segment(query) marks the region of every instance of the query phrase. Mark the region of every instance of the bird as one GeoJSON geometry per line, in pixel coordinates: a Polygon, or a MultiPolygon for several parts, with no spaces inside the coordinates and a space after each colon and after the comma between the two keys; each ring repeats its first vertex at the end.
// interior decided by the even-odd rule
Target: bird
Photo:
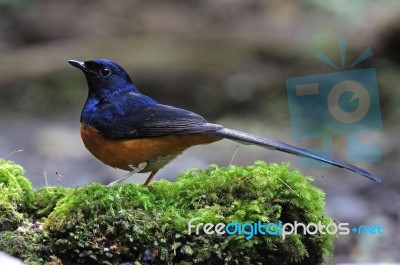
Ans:
{"type": "Polygon", "coordinates": [[[104,163],[112,167],[129,171],[125,175],[108,185],[111,186],[121,182],[137,173],[150,173],[143,185],[148,185],[159,170],[191,146],[209,144],[226,138],[244,144],[256,145],[268,149],[276,150],[299,156],[306,157],[349,170],[377,182],[381,181],[379,177],[365,170],[350,164],[294,146],[282,142],[223,127],[224,126],[207,122],[203,117],[193,112],[172,106],[162,104],[140,92],[126,71],[115,62],[107,59],[94,59],[86,61],[68,60],[69,64],[81,70],[86,77],[88,88],[88,96],[81,113],[80,122],[80,133],[84,144],[91,154],[104,163]]]}

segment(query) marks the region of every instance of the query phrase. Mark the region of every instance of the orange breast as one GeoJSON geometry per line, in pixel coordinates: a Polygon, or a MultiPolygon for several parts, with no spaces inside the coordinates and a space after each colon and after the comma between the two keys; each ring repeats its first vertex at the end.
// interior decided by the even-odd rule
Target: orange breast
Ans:
{"type": "Polygon", "coordinates": [[[205,144],[220,140],[222,139],[218,137],[200,134],[174,135],[159,137],[154,137],[143,139],[135,139],[113,140],[104,139],[100,133],[94,127],[81,125],[81,136],[85,146],[94,156],[104,163],[114,167],[126,170],[132,170],[128,165],[137,165],[143,162],[149,163],[142,172],[158,170],[189,147],[194,145],[205,144]]]}

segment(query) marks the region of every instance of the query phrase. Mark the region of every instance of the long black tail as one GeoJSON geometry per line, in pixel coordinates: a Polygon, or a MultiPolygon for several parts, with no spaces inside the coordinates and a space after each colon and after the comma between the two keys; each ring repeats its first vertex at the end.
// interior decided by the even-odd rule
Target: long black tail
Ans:
{"type": "Polygon", "coordinates": [[[375,181],[380,182],[381,180],[379,177],[360,168],[347,163],[341,162],[325,156],[321,155],[293,146],[277,141],[272,140],[256,136],[246,133],[230,129],[225,128],[215,131],[206,131],[207,134],[229,139],[240,142],[244,144],[252,144],[260,146],[264,148],[281,151],[292,154],[309,158],[317,160],[343,168],[350,170],[368,178],[375,181]]]}

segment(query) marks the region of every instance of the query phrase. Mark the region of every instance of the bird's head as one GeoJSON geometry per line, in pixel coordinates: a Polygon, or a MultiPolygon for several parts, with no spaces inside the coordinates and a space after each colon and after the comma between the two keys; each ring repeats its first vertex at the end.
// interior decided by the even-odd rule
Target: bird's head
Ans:
{"type": "Polygon", "coordinates": [[[77,68],[83,71],[86,77],[88,83],[89,89],[89,94],[95,95],[99,97],[103,97],[107,95],[114,94],[125,91],[132,91],[136,92],[137,90],[133,84],[129,76],[123,68],[116,63],[112,61],[104,59],[96,59],[92,60],[83,62],[74,60],[69,60],[68,63],[77,68]]]}

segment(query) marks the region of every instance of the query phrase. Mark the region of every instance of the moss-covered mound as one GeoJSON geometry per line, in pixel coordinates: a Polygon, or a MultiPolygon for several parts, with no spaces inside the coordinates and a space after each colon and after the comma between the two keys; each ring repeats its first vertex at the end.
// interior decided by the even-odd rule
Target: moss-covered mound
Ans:
{"type": "Polygon", "coordinates": [[[48,187],[33,191],[30,182],[22,176],[22,168],[9,161],[0,160],[0,249],[23,260],[29,264],[144,264],[321,264],[326,257],[332,258],[334,236],[327,234],[306,235],[302,233],[287,235],[284,240],[278,232],[278,226],[270,227],[269,233],[249,235],[249,225],[241,235],[238,228],[235,235],[204,232],[203,225],[196,235],[196,225],[203,223],[234,223],[289,223],[300,222],[306,224],[313,222],[327,224],[333,221],[324,214],[324,193],[310,184],[311,179],[289,170],[287,165],[267,164],[261,162],[245,167],[214,168],[210,170],[192,170],[183,174],[173,183],[163,180],[152,183],[146,187],[134,184],[120,185],[108,188],[99,184],[90,184],[81,188],[48,187]],[[189,235],[188,222],[194,218],[191,230],[189,235]]]}

